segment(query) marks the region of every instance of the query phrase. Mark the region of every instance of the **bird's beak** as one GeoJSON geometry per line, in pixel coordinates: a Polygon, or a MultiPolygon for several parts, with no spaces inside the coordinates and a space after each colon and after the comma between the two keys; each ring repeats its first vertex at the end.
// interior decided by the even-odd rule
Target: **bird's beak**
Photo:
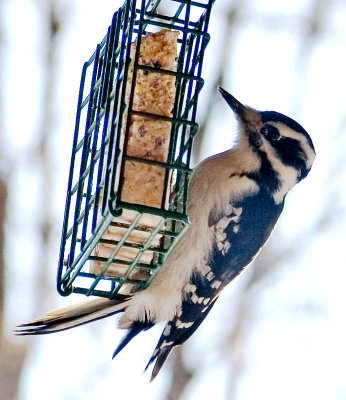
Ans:
{"type": "Polygon", "coordinates": [[[256,110],[242,104],[238,100],[225,90],[219,86],[219,91],[228,104],[234,112],[239,120],[242,124],[246,131],[251,132],[259,132],[263,124],[262,124],[260,112],[256,110]]]}
{"type": "Polygon", "coordinates": [[[231,108],[237,115],[243,119],[246,108],[243,104],[238,101],[238,100],[225,90],[221,87],[219,86],[218,88],[220,93],[225,100],[231,108]]]}

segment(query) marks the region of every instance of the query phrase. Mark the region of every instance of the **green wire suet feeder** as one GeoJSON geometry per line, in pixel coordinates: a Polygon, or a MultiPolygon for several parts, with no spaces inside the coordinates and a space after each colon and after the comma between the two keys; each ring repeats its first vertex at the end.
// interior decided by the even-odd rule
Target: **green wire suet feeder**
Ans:
{"type": "Polygon", "coordinates": [[[135,290],[146,288],[190,223],[186,214],[187,191],[191,174],[190,162],[193,139],[198,130],[196,122],[197,101],[204,82],[201,75],[204,52],[209,41],[208,24],[213,1],[164,0],[160,10],[160,1],[127,0],[121,8],[115,13],[107,34],[90,59],[83,67],[79,95],[60,252],[57,281],[58,292],[65,296],[73,292],[111,298],[121,297],[125,287],[135,290]],[[126,146],[131,118],[135,115],[152,120],[168,121],[170,125],[170,139],[167,159],[163,162],[129,155],[126,151],[126,146]],[[148,74],[155,73],[175,77],[175,95],[173,111],[170,117],[137,111],[133,107],[134,88],[137,73],[141,70],[148,74]],[[157,207],[125,201],[121,196],[126,161],[162,169],[164,178],[161,204],[157,207]],[[177,31],[177,58],[175,71],[167,71],[159,65],[144,65],[139,63],[140,45],[142,38],[150,32],[156,32],[162,29],[177,31]],[[118,256],[125,249],[132,252],[131,260],[118,256]],[[107,256],[97,253],[99,246],[106,246],[108,250],[107,256]],[[107,233],[111,229],[115,229],[119,237],[110,239],[107,233]],[[120,272],[111,275],[109,271],[115,263],[120,272]],[[137,235],[142,237],[142,241],[129,240],[137,235]],[[121,219],[125,214],[132,215],[130,220],[121,219]],[[97,273],[89,266],[98,265],[97,273]],[[155,222],[146,223],[148,218],[155,222]]]}

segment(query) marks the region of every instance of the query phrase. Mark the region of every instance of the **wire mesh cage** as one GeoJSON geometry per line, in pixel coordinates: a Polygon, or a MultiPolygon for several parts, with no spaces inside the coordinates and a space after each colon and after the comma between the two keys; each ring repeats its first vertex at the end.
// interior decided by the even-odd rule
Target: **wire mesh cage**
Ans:
{"type": "Polygon", "coordinates": [[[198,130],[196,116],[198,96],[203,86],[201,75],[204,52],[209,40],[208,24],[213,1],[165,0],[161,6],[159,0],[127,0],[121,8],[115,13],[107,34],[90,59],[83,67],[77,111],[57,279],[59,294],[68,295],[72,292],[113,298],[147,287],[189,225],[186,211],[187,193],[190,175],[190,159],[193,139],[198,130]],[[144,48],[160,36],[164,35],[163,48],[167,41],[167,35],[173,39],[174,66],[169,67],[160,60],[160,49],[154,46],[154,56],[146,58],[144,48]],[[145,130],[150,131],[153,147],[145,148],[143,142],[136,153],[130,146],[136,135],[140,137],[145,130]],[[149,81],[158,107],[146,107],[141,95],[149,81]],[[162,112],[159,108],[166,98],[171,98],[170,109],[162,112]],[[164,146],[162,155],[155,158],[155,148],[164,146]],[[168,131],[167,141],[154,134],[168,131]]]}

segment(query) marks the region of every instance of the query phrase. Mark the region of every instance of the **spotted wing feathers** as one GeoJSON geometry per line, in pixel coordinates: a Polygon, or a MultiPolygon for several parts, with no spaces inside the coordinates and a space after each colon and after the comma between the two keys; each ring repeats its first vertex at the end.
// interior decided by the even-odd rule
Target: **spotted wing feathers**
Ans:
{"type": "MultiPolygon", "coordinates": [[[[146,367],[146,371],[150,365],[155,362],[154,367],[152,372],[151,381],[156,377],[174,346],[180,345],[190,338],[192,334],[196,331],[206,317],[213,306],[217,298],[216,292],[218,291],[211,287],[211,283],[206,277],[198,276],[193,276],[189,284],[185,288],[185,296],[181,308],[174,318],[167,323],[153,354],[146,367]]],[[[210,271],[206,274],[210,276],[210,271]]]]}

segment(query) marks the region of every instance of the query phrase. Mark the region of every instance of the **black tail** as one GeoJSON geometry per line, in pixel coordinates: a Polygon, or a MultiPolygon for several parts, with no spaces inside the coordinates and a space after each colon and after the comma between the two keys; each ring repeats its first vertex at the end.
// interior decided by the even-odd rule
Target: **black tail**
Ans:
{"type": "Polygon", "coordinates": [[[155,364],[151,375],[150,382],[151,382],[155,379],[162,367],[174,346],[176,345],[172,344],[164,348],[157,348],[145,368],[146,372],[148,368],[155,360],[155,364]]]}
{"type": "Polygon", "coordinates": [[[155,325],[154,323],[150,322],[146,322],[134,321],[131,326],[115,350],[112,358],[114,359],[125,346],[136,336],[142,331],[148,330],[149,329],[155,325]]]}
{"type": "Polygon", "coordinates": [[[170,321],[166,325],[153,354],[148,363],[145,369],[145,372],[151,364],[155,363],[153,368],[150,383],[158,374],[173,348],[184,343],[194,333],[204,320],[215,303],[217,297],[215,297],[213,301],[198,315],[198,306],[201,310],[202,305],[198,303],[193,303],[187,300],[183,300],[182,307],[183,313],[180,317],[176,316],[170,321]]]}

